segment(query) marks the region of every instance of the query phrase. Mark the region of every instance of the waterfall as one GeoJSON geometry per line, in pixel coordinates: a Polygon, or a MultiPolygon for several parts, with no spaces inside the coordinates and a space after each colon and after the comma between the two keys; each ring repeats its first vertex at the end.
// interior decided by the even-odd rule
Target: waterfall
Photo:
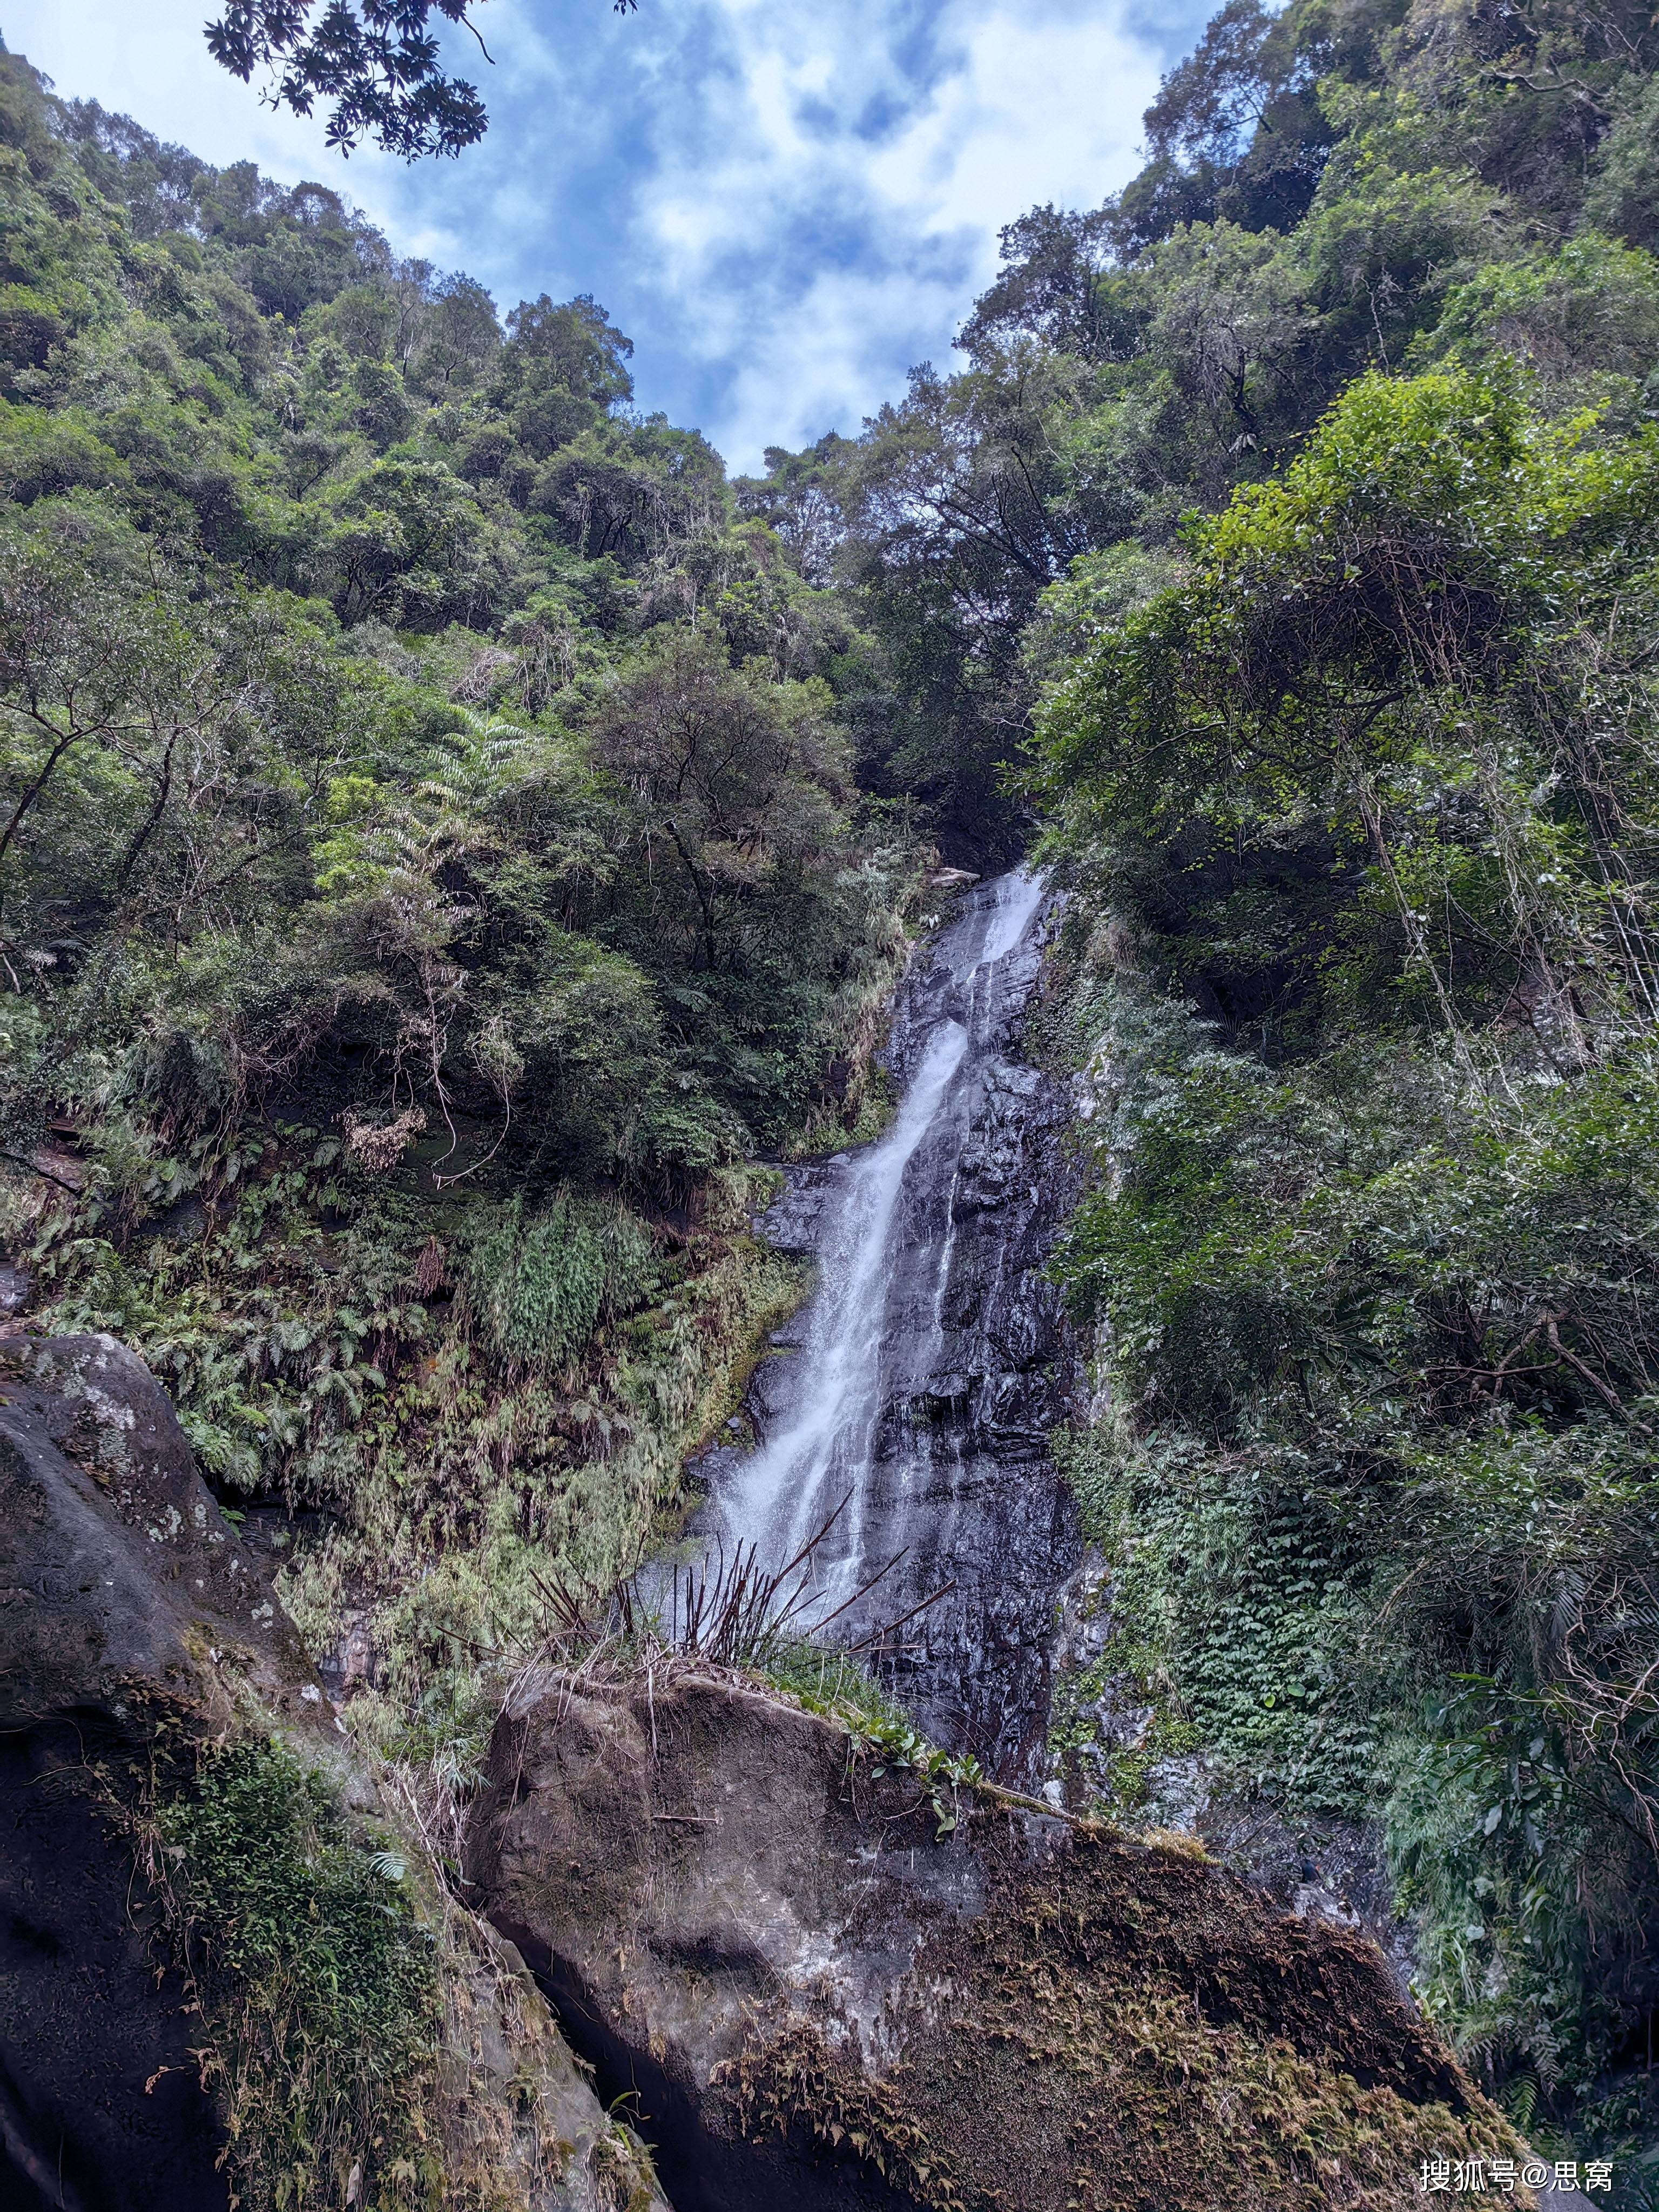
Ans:
{"type": "Polygon", "coordinates": [[[829,1594],[844,1595],[858,1572],[871,1466],[873,1422],[880,1402],[890,1254],[906,1170],[937,1119],[966,1053],[968,1033],[957,1021],[946,1019],[934,1032],[889,1134],[851,1168],[819,1257],[824,1283],[810,1319],[803,1362],[805,1386],[798,1410],[782,1430],[746,1464],[740,1484],[722,1505],[733,1535],[747,1535],[778,1561],[793,1557],[844,1498],[848,1500],[842,1561],[829,1594]]]}
{"type": "Polygon", "coordinates": [[[764,1364],[751,1393],[758,1447],[712,1455],[701,1534],[725,1546],[754,1543],[764,1562],[779,1566],[836,1516],[812,1563],[817,1611],[840,1605],[884,1567],[879,1583],[839,1625],[849,1635],[894,1619],[949,1583],[883,1662],[941,1734],[1008,1760],[1008,1742],[1026,1740],[1048,1604],[1076,1551],[1066,1510],[1047,1466],[1043,1437],[1058,1409],[1050,1376],[1057,1316],[1038,1269],[1050,1224],[1038,1139],[1059,1118],[1050,1085],[1018,1057],[1018,1038],[1039,963],[1042,877],[1019,870],[966,894],[898,994],[887,1061],[902,1090],[891,1127],[869,1147],[789,1171],[789,1189],[763,1225],[778,1243],[813,1257],[818,1285],[780,1354],[764,1364]]]}

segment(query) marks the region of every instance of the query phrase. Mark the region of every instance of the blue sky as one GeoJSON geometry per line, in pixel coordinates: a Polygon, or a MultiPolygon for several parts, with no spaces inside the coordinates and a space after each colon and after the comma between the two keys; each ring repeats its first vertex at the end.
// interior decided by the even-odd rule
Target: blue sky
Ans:
{"type": "Polygon", "coordinates": [[[756,467],[764,445],[799,446],[833,427],[851,434],[921,360],[947,362],[952,333],[996,265],[996,229],[1036,203],[1091,206],[1134,172],[1143,109],[1209,10],[1182,1],[1154,19],[1144,0],[640,0],[637,15],[617,16],[605,0],[487,0],[476,14],[496,65],[489,68],[464,33],[451,52],[486,95],[493,127],[459,161],[406,167],[369,151],[344,161],[325,149],[322,125],[276,114],[210,63],[200,36],[211,0],[0,0],[0,32],[70,96],[92,96],[218,164],[251,156],[285,182],[316,177],[342,188],[383,228],[396,249],[479,277],[505,309],[524,295],[593,293],[634,341],[638,403],[704,429],[735,470],[756,467]]]}

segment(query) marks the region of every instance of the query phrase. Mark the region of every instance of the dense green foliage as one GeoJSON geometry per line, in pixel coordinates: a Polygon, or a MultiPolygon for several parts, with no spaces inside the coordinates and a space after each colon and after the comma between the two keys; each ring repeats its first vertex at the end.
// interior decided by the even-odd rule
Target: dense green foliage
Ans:
{"type": "Polygon", "coordinates": [[[700,437],[629,410],[629,345],[590,298],[496,311],[476,283],[400,262],[328,191],[210,169],[6,65],[1,175],[9,214],[0,319],[0,672],[9,732],[0,830],[0,1054],[12,1214],[58,1319],[122,1329],[161,1368],[226,1494],[284,1495],[329,1521],[293,1599],[320,1637],[380,1577],[387,1685],[441,1703],[481,1645],[520,1626],[538,1561],[602,1579],[636,1541],[788,1278],[740,1234],[743,1155],[854,1123],[871,1027],[918,866],[909,809],[955,859],[1010,856],[1040,819],[1072,895],[1052,1036],[1088,1095],[1087,1188],[1056,1266],[1097,1343],[1111,1414],[1068,1447],[1077,1486],[1113,1564],[1107,1656],[1158,1709],[1146,1745],[1114,1769],[1121,1808],[1170,1753],[1285,1820],[1374,1822],[1414,1923],[1424,2002],[1538,2138],[1617,2156],[1626,2203],[1652,2201],[1658,1917],[1659,946],[1654,941],[1659,385],[1659,31],[1641,11],[1395,0],[1230,0],[1149,112],[1147,167],[1099,210],[1035,210],[1004,232],[1004,268],[963,328],[962,371],[916,370],[905,400],[736,486],[700,437]]]}
{"type": "Polygon", "coordinates": [[[152,1812],[155,1874],[168,1901],[172,1933],[212,2039],[209,2064],[218,2074],[238,2201],[256,2212],[326,2198],[391,2210],[436,2203],[443,2167],[430,2115],[441,2020],[434,1941],[413,1912],[401,1854],[351,1837],[325,1784],[275,1742],[247,1741],[200,1753],[194,1773],[167,1778],[152,1812]]]}
{"type": "Polygon", "coordinates": [[[166,1377],[208,1471],[234,1504],[297,1506],[321,1516],[289,1597],[325,1642],[347,1596],[382,1611],[376,1667],[403,1686],[523,1622],[537,1560],[605,1577],[624,1564],[790,1277],[743,1236],[744,1159],[857,1124],[875,1024],[928,852],[905,808],[864,794],[854,763],[878,648],[765,524],[744,515],[708,442],[630,407],[629,344],[592,299],[524,301],[502,319],[478,284],[404,260],[324,186],[275,187],[245,164],[219,172],[92,106],[61,104],[12,57],[0,61],[0,179],[6,237],[0,346],[0,1231],[32,1267],[42,1318],[123,1334],[166,1377]]]}

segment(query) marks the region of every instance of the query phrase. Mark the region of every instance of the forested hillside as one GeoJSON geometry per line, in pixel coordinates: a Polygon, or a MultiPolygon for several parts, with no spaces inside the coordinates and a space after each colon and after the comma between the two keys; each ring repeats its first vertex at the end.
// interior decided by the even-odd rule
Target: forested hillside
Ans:
{"type": "Polygon", "coordinates": [[[1007,759],[1075,893],[1052,1046],[1084,1079],[1092,1184],[1058,1263],[1079,1317],[1095,1321],[1112,1415],[1071,1442],[1075,1481],[1111,1559],[1117,1641],[1094,1686],[1126,1674],[1157,1712],[1146,1745],[1115,1764],[1115,1802],[1151,1820],[1196,1764],[1318,1853],[1333,1820],[1380,1820],[1431,2014],[1540,2137],[1615,2154],[1627,2203],[1651,2202],[1659,1820],[1659,1577],[1653,1480],[1659,1395],[1659,974],[1654,933],[1659,378],[1659,43],[1634,9],[1231,0],[1148,112],[1149,163],[1121,196],[1084,216],[1039,208],[1004,232],[1004,270],[963,331],[965,373],[923,371],[860,439],[775,459],[766,511],[810,543],[817,499],[836,504],[843,561],[922,714],[889,769],[970,811],[1007,759]],[[1032,750],[1009,739],[1035,708],[1032,750]]]}
{"type": "Polygon", "coordinates": [[[845,601],[808,582],[773,532],[744,515],[708,442],[630,407],[629,343],[592,300],[522,301],[502,319],[478,284],[401,260],[330,191],[211,168],[91,106],[61,104],[11,57],[3,62],[4,253],[0,659],[7,727],[0,836],[0,1075],[8,1249],[26,1260],[44,1322],[111,1329],[140,1349],[177,1397],[204,1465],[235,1507],[275,1502],[321,1516],[308,1585],[319,1633],[346,1600],[408,1599],[376,1645],[410,1696],[522,1614],[532,1566],[562,1558],[603,1580],[629,1558],[750,1337],[793,1279],[742,1234],[748,1159],[857,1125],[879,1011],[928,852],[904,809],[860,793],[860,733],[885,715],[880,655],[845,601]]]}
{"type": "Polygon", "coordinates": [[[933,854],[986,868],[1036,846],[1071,896],[1035,1042],[1078,1081],[1084,1194],[1056,1262],[1109,1409],[1060,1446],[1109,1575],[1110,1644],[1071,1708],[1151,1709],[1139,1749],[1096,1746],[1071,1782],[1118,1817],[1160,1825],[1198,1777],[1305,1848],[1371,1823],[1410,1915],[1424,2006],[1530,2138],[1563,2156],[1613,2158],[1621,2205],[1659,2204],[1653,2055],[1659,1999],[1659,957],[1654,911],[1659,761],[1659,27],[1640,9],[1540,0],[1230,0],[1148,112],[1146,167],[1094,212],[1036,209],[1012,224],[953,372],[925,368],[875,419],[732,483],[703,439],[631,408],[628,343],[591,298],[497,307],[470,280],[401,260],[330,191],[210,168],[3,63],[0,671],[9,729],[0,833],[1,1241],[27,1263],[43,1319],[116,1331],[163,1375],[213,1481],[235,1510],[298,1509],[308,1553],[285,1588],[303,1623],[334,1635],[372,1606],[386,1725],[460,1743],[479,1650],[513,1634],[549,1561],[601,1579],[628,1559],[793,1278],[741,1232],[751,1161],[874,1127],[869,1054],[933,854]]]}

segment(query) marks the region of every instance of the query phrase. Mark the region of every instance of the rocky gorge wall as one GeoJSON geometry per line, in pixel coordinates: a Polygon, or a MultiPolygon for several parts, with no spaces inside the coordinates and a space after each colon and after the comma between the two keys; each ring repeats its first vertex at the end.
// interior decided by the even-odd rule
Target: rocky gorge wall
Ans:
{"type": "Polygon", "coordinates": [[[1040,878],[1018,872],[968,890],[921,950],[896,994],[884,1064],[898,1098],[891,1129],[865,1152],[788,1168],[785,1190],[758,1224],[769,1242],[816,1265],[819,1287],[757,1370],[747,1402],[755,1448],[727,1444],[701,1464],[711,1498],[693,1540],[754,1544],[777,1565],[830,1522],[811,1563],[819,1612],[840,1607],[872,1576],[876,1585],[836,1621],[835,1637],[851,1643],[890,1622],[903,1624],[872,1653],[878,1674],[935,1741],[1007,1782],[1035,1786],[1043,1768],[1056,1599],[1082,1555],[1076,1506],[1049,1454],[1049,1432],[1064,1417],[1073,1376],[1057,1293],[1041,1272],[1071,1194],[1061,1142],[1072,1116],[1066,1085],[1026,1057],[1023,1033],[1058,903],[1040,878]]]}

